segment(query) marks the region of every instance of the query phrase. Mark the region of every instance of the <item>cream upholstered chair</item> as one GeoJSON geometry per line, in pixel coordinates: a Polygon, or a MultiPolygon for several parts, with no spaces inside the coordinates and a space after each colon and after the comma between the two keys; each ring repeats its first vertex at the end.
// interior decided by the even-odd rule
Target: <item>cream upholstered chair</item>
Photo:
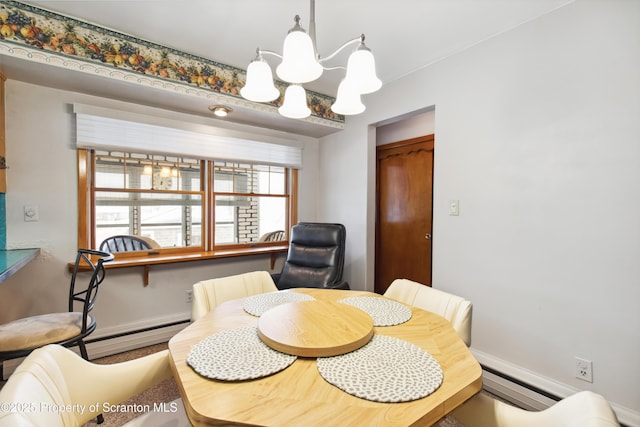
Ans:
{"type": "Polygon", "coordinates": [[[395,279],[385,292],[383,296],[438,314],[447,319],[468,347],[471,343],[472,304],[470,301],[458,296],[406,279],[395,279]]]}
{"type": "Polygon", "coordinates": [[[583,391],[568,397],[541,411],[527,411],[508,404],[481,393],[473,397],[452,412],[453,416],[467,427],[528,427],[551,426],[574,427],[610,427],[619,426],[616,416],[609,404],[602,396],[589,391],[583,391]]]}
{"type": "Polygon", "coordinates": [[[192,313],[191,320],[194,321],[204,316],[219,304],[231,300],[258,294],[278,291],[269,272],[265,271],[256,271],[226,277],[207,280],[199,282],[193,285],[193,294],[192,313]]]}
{"type": "MultiPolygon", "coordinates": [[[[68,427],[81,426],[103,412],[104,405],[117,405],[171,376],[168,350],[163,351],[125,362],[107,365],[94,364],[83,359],[71,350],[56,344],[51,344],[33,351],[16,369],[0,392],[0,405],[12,410],[0,410],[0,427],[44,426],[51,427],[68,427]]],[[[180,399],[166,404],[166,411],[152,411],[131,421],[127,426],[191,426],[180,399]]]]}

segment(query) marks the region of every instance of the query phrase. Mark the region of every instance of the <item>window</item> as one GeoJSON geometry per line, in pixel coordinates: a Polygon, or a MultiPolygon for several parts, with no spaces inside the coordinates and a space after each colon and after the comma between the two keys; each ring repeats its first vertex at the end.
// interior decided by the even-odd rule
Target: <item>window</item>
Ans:
{"type": "Polygon", "coordinates": [[[153,155],[143,155],[118,152],[94,151],[94,199],[93,220],[95,224],[95,247],[110,236],[121,235],[142,236],[156,243],[160,247],[186,247],[195,246],[202,247],[202,222],[204,206],[204,190],[201,177],[202,161],[191,159],[153,155]]]}
{"type": "Polygon", "coordinates": [[[248,244],[258,242],[265,239],[269,232],[287,229],[287,209],[289,196],[286,191],[286,168],[266,165],[255,165],[224,162],[213,162],[213,197],[215,208],[214,214],[215,220],[215,244],[248,244]]]}
{"type": "MultiPolygon", "coordinates": [[[[184,157],[103,150],[78,149],[80,188],[86,188],[87,192],[79,191],[80,223],[79,247],[98,247],[108,237],[125,235],[141,237],[152,244],[153,250],[159,252],[183,252],[243,249],[264,246],[287,240],[286,232],[294,217],[296,169],[279,166],[199,159],[184,157]]],[[[116,253],[117,257],[132,256],[116,253]]]]}

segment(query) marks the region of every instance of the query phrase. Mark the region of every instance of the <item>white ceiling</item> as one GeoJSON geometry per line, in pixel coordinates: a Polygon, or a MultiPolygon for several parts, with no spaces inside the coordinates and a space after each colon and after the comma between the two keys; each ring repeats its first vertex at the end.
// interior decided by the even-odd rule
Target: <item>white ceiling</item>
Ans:
{"type": "MultiPolygon", "coordinates": [[[[321,56],[327,56],[343,43],[364,33],[367,45],[375,55],[378,73],[383,83],[388,83],[451,55],[549,12],[575,0],[316,0],[316,19],[317,48],[321,56]]],[[[299,13],[303,27],[307,28],[309,23],[309,0],[44,0],[23,2],[153,42],[244,69],[255,55],[256,48],[281,52],[283,39],[293,24],[293,16],[299,13]]],[[[27,73],[21,62],[0,57],[0,63],[8,77],[24,80],[39,79],[41,84],[51,84],[69,89],[69,85],[82,85],[82,78],[75,83],[51,73],[52,83],[43,82],[43,71],[32,65],[27,73]]],[[[318,81],[304,85],[310,89],[333,96],[344,71],[326,71],[318,81]]],[[[202,105],[176,101],[184,111],[194,108],[202,115],[202,105]]],[[[345,65],[348,49],[331,64],[345,65]]],[[[148,94],[140,93],[138,97],[153,105],[148,94]]],[[[239,121],[254,121],[252,117],[241,117],[239,121]]],[[[317,131],[310,130],[307,134],[316,136],[317,131]]],[[[256,117],[256,123],[261,124],[261,117],[256,117]]]]}

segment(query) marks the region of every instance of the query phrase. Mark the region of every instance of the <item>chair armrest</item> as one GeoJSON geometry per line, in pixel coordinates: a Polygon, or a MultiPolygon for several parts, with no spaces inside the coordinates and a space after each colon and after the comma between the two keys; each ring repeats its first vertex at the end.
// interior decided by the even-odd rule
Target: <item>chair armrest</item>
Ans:
{"type": "Polygon", "coordinates": [[[328,289],[337,289],[350,290],[350,287],[348,282],[344,280],[339,280],[341,281],[334,282],[334,283],[327,286],[328,289]]]}
{"type": "Polygon", "coordinates": [[[344,281],[345,280],[341,280],[325,286],[313,286],[306,284],[301,283],[297,285],[297,283],[292,286],[286,287],[282,287],[275,283],[279,290],[291,289],[300,287],[303,288],[316,288],[333,289],[337,289],[350,290],[350,286],[349,286],[348,282],[344,281]]]}
{"type": "Polygon", "coordinates": [[[100,413],[103,404],[118,404],[146,390],[164,380],[170,378],[172,374],[170,366],[168,349],[159,352],[121,363],[101,365],[86,361],[68,349],[59,348],[69,353],[57,361],[63,370],[74,373],[67,380],[68,391],[72,402],[86,404],[88,408],[97,403],[99,407],[97,412],[83,414],[85,423],[100,413]]]}
{"type": "Polygon", "coordinates": [[[277,285],[280,279],[281,275],[281,273],[271,273],[271,277],[275,284],[277,285]]]}

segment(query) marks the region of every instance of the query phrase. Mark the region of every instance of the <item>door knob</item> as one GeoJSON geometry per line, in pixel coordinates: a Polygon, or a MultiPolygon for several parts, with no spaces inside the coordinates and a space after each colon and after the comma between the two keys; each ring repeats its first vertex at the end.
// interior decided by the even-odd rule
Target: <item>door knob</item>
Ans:
{"type": "Polygon", "coordinates": [[[431,240],[431,236],[432,237],[430,233],[426,233],[428,234],[425,234],[425,239],[430,240],[431,240]]]}

